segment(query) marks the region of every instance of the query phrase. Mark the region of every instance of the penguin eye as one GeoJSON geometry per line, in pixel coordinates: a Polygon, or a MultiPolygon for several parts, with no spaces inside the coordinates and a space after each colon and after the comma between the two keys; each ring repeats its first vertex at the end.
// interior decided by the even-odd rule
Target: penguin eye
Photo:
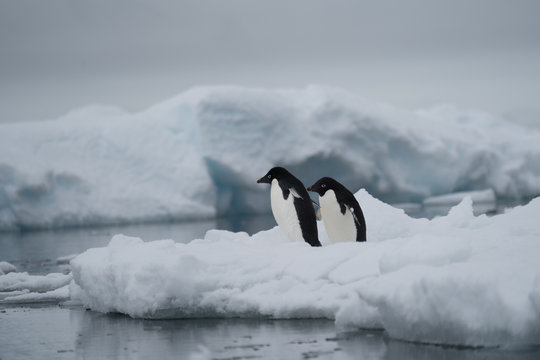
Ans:
{"type": "Polygon", "coordinates": [[[271,179],[271,175],[266,176],[270,179],[271,179]]]}
{"type": "Polygon", "coordinates": [[[326,187],[326,184],[322,184],[321,187],[324,188],[326,187]]]}

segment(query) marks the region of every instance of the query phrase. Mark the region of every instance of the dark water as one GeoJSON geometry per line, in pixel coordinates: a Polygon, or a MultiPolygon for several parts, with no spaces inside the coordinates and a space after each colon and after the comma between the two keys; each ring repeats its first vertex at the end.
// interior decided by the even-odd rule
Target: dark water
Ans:
{"type": "MultiPolygon", "coordinates": [[[[79,307],[69,308],[51,304],[19,305],[4,305],[0,304],[0,360],[19,359],[197,359],[446,359],[540,359],[540,349],[517,350],[489,349],[461,349],[408,343],[389,339],[384,332],[363,331],[343,332],[336,328],[333,321],[320,319],[286,320],[224,319],[172,320],[148,320],[134,319],[121,315],[96,313],[79,307]]],[[[32,274],[69,271],[68,265],[56,263],[56,259],[62,256],[80,253],[91,247],[105,246],[113,235],[120,233],[140,237],[147,241],[170,238],[181,243],[203,237],[207,230],[215,228],[252,233],[275,226],[272,216],[263,216],[188,223],[121,226],[21,233],[0,233],[0,259],[13,263],[19,272],[26,271],[32,274]]]]}

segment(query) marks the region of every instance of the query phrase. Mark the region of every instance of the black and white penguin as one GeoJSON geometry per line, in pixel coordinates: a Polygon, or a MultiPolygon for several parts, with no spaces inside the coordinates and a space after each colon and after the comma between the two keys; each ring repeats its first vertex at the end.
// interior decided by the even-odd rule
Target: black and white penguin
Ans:
{"type": "Polygon", "coordinates": [[[314,185],[311,186],[306,190],[318,193],[320,197],[320,211],[322,219],[330,240],[333,242],[342,242],[355,241],[362,242],[366,241],[366,225],[364,216],[360,206],[352,193],[339,182],[329,177],[325,177],[318,180],[314,185]]]}
{"type": "Polygon", "coordinates": [[[271,204],[272,212],[277,223],[291,241],[304,241],[313,246],[321,246],[318,236],[315,212],[310,197],[302,182],[285,169],[281,167],[274,167],[264,176],[257,181],[257,183],[267,183],[271,184],[271,204]]]}

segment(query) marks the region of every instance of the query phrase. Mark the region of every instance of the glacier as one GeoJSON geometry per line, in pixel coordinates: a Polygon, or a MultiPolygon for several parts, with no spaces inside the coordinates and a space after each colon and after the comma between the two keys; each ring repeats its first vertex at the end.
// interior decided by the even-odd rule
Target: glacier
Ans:
{"type": "Polygon", "coordinates": [[[264,188],[256,185],[254,181],[274,165],[284,166],[308,184],[323,176],[334,176],[353,191],[363,187],[376,197],[388,202],[419,203],[427,197],[459,191],[493,189],[497,198],[528,199],[540,194],[540,129],[512,123],[485,113],[461,110],[447,105],[416,111],[410,111],[371,101],[343,90],[313,85],[302,89],[269,89],[222,86],[218,87],[197,87],[142,111],[133,114],[111,106],[93,106],[73,111],[57,120],[0,124],[0,230],[10,230],[160,221],[206,219],[224,215],[269,212],[268,196],[264,188]]]}

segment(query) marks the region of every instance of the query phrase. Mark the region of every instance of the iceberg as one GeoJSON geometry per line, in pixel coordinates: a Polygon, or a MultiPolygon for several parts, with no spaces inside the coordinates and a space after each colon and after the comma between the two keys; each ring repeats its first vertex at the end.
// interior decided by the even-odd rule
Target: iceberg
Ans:
{"type": "Polygon", "coordinates": [[[420,202],[427,197],[459,191],[493,189],[498,198],[528,199],[540,194],[540,129],[509,122],[483,113],[459,110],[448,105],[413,112],[374,102],[339,89],[316,86],[299,89],[265,89],[222,86],[195,88],[140,112],[128,113],[113,107],[95,106],[74,111],[54,121],[0,124],[0,230],[6,230],[212,218],[223,215],[269,212],[268,196],[264,188],[256,186],[255,180],[276,164],[286,167],[306,183],[312,183],[322,176],[332,176],[354,191],[364,187],[373,195],[387,202],[403,203],[420,202]]]}
{"type": "Polygon", "coordinates": [[[537,262],[540,251],[540,198],[493,217],[473,215],[471,197],[466,197],[446,215],[431,220],[413,218],[373,197],[364,189],[355,194],[365,213],[368,231],[366,243],[330,243],[319,221],[322,248],[313,248],[304,243],[289,242],[278,227],[251,235],[211,229],[204,237],[185,244],[167,240],[145,242],[140,238],[115,235],[106,247],[89,249],[71,260],[73,281],[69,288],[72,299],[95,311],[123,313],[135,318],[247,317],[280,319],[301,318],[332,318],[342,328],[384,329],[391,337],[408,341],[464,346],[524,346],[540,344],[540,267],[537,262]]]}

